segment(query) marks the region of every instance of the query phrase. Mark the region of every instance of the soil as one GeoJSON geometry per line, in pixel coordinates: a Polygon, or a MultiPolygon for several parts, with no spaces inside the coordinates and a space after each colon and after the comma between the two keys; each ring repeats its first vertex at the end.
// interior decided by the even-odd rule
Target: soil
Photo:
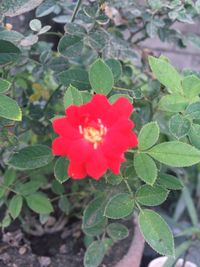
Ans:
{"type": "MultiPolygon", "coordinates": [[[[2,234],[0,245],[0,267],[83,267],[83,260],[85,248],[83,241],[83,235],[81,231],[81,226],[78,222],[73,224],[64,229],[60,232],[52,234],[46,234],[40,237],[31,236],[24,233],[21,230],[9,231],[2,234]]],[[[131,228],[131,222],[126,222],[130,230],[130,235],[125,239],[115,244],[105,257],[101,267],[114,267],[117,262],[121,259],[128,249],[131,241],[133,232],[131,228]]],[[[147,267],[148,262],[153,258],[144,257],[141,267],[147,267]]]]}

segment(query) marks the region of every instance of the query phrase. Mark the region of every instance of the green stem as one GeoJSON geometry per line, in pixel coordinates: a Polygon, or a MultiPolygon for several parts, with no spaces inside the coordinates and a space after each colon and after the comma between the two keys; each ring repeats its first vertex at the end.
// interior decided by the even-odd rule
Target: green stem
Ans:
{"type": "Polygon", "coordinates": [[[83,197],[87,196],[86,195],[85,193],[81,192],[76,192],[74,193],[69,193],[63,194],[59,196],[55,197],[51,199],[51,202],[53,202],[59,199],[60,199],[60,197],[64,196],[68,196],[79,195],[83,197]]]}
{"type": "Polygon", "coordinates": [[[140,212],[144,212],[143,211],[141,207],[137,201],[135,201],[135,203],[138,208],[140,212]]]}
{"type": "Polygon", "coordinates": [[[58,32],[47,32],[42,34],[47,35],[54,35],[60,37],[64,36],[63,35],[62,33],[58,32]]]}
{"type": "Polygon", "coordinates": [[[138,150],[129,149],[128,152],[133,153],[137,153],[138,150]]]}
{"type": "Polygon", "coordinates": [[[82,0],[78,0],[75,8],[72,15],[71,22],[74,22],[76,16],[79,10],[80,6],[82,2],[82,0]]]}
{"type": "Polygon", "coordinates": [[[113,87],[113,90],[126,91],[132,92],[133,94],[133,90],[119,87],[113,87]]]}
{"type": "Polygon", "coordinates": [[[128,190],[131,196],[133,196],[133,192],[128,182],[124,177],[123,179],[124,183],[125,183],[128,190]]]}
{"type": "Polygon", "coordinates": [[[20,195],[20,193],[7,186],[3,184],[1,184],[0,187],[2,187],[18,195],[20,195]]]}

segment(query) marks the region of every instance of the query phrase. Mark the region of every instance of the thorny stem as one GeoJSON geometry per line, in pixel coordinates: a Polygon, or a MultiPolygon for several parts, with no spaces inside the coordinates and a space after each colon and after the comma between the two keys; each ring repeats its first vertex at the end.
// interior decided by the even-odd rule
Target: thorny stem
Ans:
{"type": "Polygon", "coordinates": [[[71,22],[74,22],[76,16],[79,10],[79,8],[82,2],[82,0],[78,0],[75,8],[72,15],[71,22]]]}

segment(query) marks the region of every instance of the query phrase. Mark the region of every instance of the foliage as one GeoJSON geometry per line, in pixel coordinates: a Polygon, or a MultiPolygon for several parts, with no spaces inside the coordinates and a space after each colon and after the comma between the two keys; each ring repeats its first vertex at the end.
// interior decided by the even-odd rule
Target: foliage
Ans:
{"type": "MultiPolygon", "coordinates": [[[[100,265],[109,248],[119,240],[128,236],[128,230],[115,219],[125,220],[134,214],[139,214],[139,224],[145,239],[160,254],[177,257],[187,250],[191,243],[186,242],[174,251],[174,242],[172,232],[164,220],[166,213],[162,212],[162,217],[150,207],[162,204],[173,189],[177,201],[171,226],[180,219],[187,208],[190,224],[189,229],[181,229],[179,235],[197,240],[199,236],[198,219],[192,194],[199,197],[200,127],[200,82],[199,75],[192,71],[184,72],[175,69],[165,56],[155,57],[145,53],[140,46],[140,41],[157,36],[163,41],[172,42],[183,48],[191,43],[200,49],[200,41],[198,36],[191,34],[185,35],[171,27],[175,22],[192,23],[200,12],[200,1],[156,1],[148,0],[146,4],[141,1],[124,1],[121,9],[121,1],[116,0],[102,1],[57,1],[52,0],[38,1],[34,19],[30,21],[29,30],[25,33],[9,29],[4,16],[17,14],[25,12],[24,1],[17,1],[17,5],[13,6],[13,1],[2,0],[0,10],[0,117],[0,206],[5,213],[1,223],[2,228],[8,227],[15,219],[19,219],[25,231],[30,232],[35,227],[31,223],[31,218],[37,218],[37,223],[44,229],[51,213],[57,220],[63,216],[83,216],[82,228],[85,235],[93,241],[88,245],[84,261],[84,267],[96,267],[100,265]],[[55,117],[64,115],[64,109],[73,104],[79,105],[89,101],[94,93],[106,94],[111,104],[122,95],[134,105],[135,111],[132,116],[139,141],[138,147],[128,151],[119,175],[114,175],[109,171],[98,181],[92,181],[88,178],[83,180],[71,180],[67,173],[69,162],[65,157],[52,157],[51,144],[55,136],[52,127],[52,121],[55,117]],[[48,15],[52,17],[51,25],[46,25],[41,18],[48,15]],[[54,23],[61,25],[63,32],[50,30],[54,23]],[[51,35],[59,38],[57,47],[48,40],[51,35]],[[184,207],[180,213],[179,205],[184,198],[184,207]]],[[[167,266],[172,266],[174,262],[173,258],[169,258],[169,262],[167,266]]],[[[166,216],[173,216],[170,212],[166,216]]]]}

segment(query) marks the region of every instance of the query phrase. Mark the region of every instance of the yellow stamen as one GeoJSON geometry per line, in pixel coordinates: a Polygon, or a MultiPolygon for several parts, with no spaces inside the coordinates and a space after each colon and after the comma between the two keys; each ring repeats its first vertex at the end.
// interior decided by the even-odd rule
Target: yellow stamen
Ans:
{"type": "Polygon", "coordinates": [[[102,142],[104,136],[107,132],[107,128],[103,125],[100,119],[98,119],[99,129],[91,126],[88,126],[84,128],[82,125],[79,125],[79,131],[82,136],[83,134],[84,139],[93,144],[94,149],[97,149],[98,145],[102,142]]]}

